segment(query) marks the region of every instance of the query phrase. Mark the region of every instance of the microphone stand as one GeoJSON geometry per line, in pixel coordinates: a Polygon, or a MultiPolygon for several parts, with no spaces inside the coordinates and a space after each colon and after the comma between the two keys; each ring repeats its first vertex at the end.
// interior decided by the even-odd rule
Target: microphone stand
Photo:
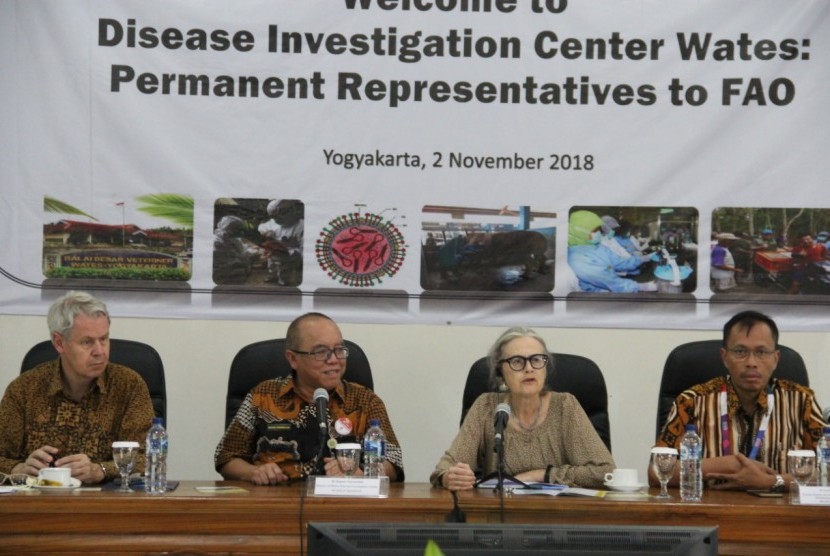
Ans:
{"type": "Polygon", "coordinates": [[[499,493],[500,509],[500,517],[501,523],[504,523],[504,481],[507,479],[523,487],[528,486],[523,482],[505,472],[503,439],[497,436],[494,450],[497,455],[497,467],[496,471],[477,481],[476,486],[496,477],[497,481],[494,490],[499,493]]]}
{"type": "Polygon", "coordinates": [[[319,475],[323,476],[327,473],[325,473],[324,460],[323,462],[324,451],[326,447],[325,437],[321,435],[320,439],[319,446],[315,468],[315,475],[319,475]]]}
{"type": "Polygon", "coordinates": [[[510,404],[502,403],[496,407],[494,446],[494,451],[497,456],[497,460],[496,471],[485,477],[476,483],[476,488],[483,482],[496,478],[495,490],[499,493],[501,522],[504,523],[504,483],[505,479],[510,479],[513,483],[526,487],[525,483],[510,475],[506,474],[505,470],[504,451],[504,434],[508,420],[511,414],[510,404]]]}
{"type": "MultiPolygon", "coordinates": [[[[503,485],[505,476],[504,453],[503,440],[498,437],[495,448],[497,455],[497,482],[496,489],[499,493],[500,509],[500,519],[501,523],[505,523],[504,500],[504,487],[503,485]]],[[[512,480],[516,481],[515,477],[511,477],[512,480]]]]}
{"type": "Polygon", "coordinates": [[[509,480],[523,487],[527,486],[524,482],[509,474],[505,473],[504,455],[503,444],[501,440],[497,439],[494,451],[497,455],[497,470],[494,472],[478,480],[475,484],[476,487],[496,477],[497,482],[493,489],[496,491],[504,491],[504,481],[509,480]]]}
{"type": "Polygon", "coordinates": [[[319,445],[315,468],[315,475],[326,476],[325,467],[325,463],[323,460],[325,450],[327,446],[327,429],[320,428],[319,433],[319,445]]]}
{"type": "Polygon", "coordinates": [[[503,441],[501,438],[497,438],[495,445],[495,449],[497,456],[497,481],[496,490],[503,492],[503,487],[505,471],[504,458],[504,452],[503,441]]]}

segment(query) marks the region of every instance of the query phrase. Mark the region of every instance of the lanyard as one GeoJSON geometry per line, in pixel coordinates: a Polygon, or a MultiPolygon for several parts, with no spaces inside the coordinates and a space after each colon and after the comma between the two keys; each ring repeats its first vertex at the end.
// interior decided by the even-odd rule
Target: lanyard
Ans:
{"type": "Polygon", "coordinates": [[[727,386],[724,384],[721,390],[719,398],[720,419],[722,438],[722,455],[731,455],[731,445],[729,431],[729,422],[727,402],[727,386]]]}
{"type": "MultiPolygon", "coordinates": [[[[757,459],[760,449],[763,444],[765,436],[774,407],[774,397],[772,387],[769,387],[767,391],[767,411],[762,419],[759,429],[754,440],[752,449],[748,457],[751,461],[757,459]]],[[[722,436],[722,451],[723,455],[730,455],[732,451],[728,426],[729,420],[727,402],[727,388],[725,384],[721,390],[719,398],[720,419],[722,436]]]]}

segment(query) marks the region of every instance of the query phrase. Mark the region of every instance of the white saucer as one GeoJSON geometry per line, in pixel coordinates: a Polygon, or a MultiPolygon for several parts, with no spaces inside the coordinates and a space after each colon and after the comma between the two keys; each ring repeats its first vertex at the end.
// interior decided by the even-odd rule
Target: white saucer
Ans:
{"type": "Polygon", "coordinates": [[[626,485],[616,485],[609,482],[605,482],[604,485],[609,489],[614,491],[625,492],[635,492],[639,491],[648,486],[648,485],[644,483],[640,484],[626,485]]]}
{"type": "Polygon", "coordinates": [[[32,487],[44,491],[67,491],[72,490],[81,486],[81,481],[73,477],[71,480],[71,484],[66,486],[58,486],[38,485],[36,484],[32,487]]]}

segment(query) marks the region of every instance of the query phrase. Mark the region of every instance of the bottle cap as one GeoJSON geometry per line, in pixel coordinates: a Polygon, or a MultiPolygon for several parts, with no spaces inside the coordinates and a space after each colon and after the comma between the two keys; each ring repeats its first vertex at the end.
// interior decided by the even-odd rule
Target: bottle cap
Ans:
{"type": "Polygon", "coordinates": [[[697,426],[693,424],[687,424],[685,427],[686,432],[690,431],[697,432],[697,426]]]}
{"type": "Polygon", "coordinates": [[[380,420],[378,419],[370,419],[369,422],[370,427],[377,426],[381,425],[380,424],[380,420]]]}

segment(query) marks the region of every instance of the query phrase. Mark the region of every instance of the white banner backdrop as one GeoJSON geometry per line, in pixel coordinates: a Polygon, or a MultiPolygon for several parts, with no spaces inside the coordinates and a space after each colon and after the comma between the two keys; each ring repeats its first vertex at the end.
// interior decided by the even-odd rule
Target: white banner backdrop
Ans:
{"type": "Polygon", "coordinates": [[[820,265],[802,270],[798,294],[792,283],[799,263],[789,250],[804,233],[823,243],[830,219],[822,183],[830,173],[828,105],[830,5],[819,1],[495,0],[325,0],[248,2],[142,1],[55,2],[2,0],[0,7],[2,235],[0,312],[37,315],[68,287],[98,292],[118,315],[199,318],[289,319],[311,308],[351,321],[697,328],[717,326],[739,306],[752,305],[780,316],[793,328],[821,328],[830,288],[820,265]],[[569,215],[581,210],[613,218],[643,240],[642,252],[656,256],[636,269],[613,272],[628,285],[598,293],[588,291],[575,258],[569,266],[569,215]],[[712,236],[731,232],[736,286],[722,291],[710,285],[712,236]],[[778,249],[763,243],[768,228],[778,249]],[[672,262],[687,272],[678,283],[672,262]]]}

